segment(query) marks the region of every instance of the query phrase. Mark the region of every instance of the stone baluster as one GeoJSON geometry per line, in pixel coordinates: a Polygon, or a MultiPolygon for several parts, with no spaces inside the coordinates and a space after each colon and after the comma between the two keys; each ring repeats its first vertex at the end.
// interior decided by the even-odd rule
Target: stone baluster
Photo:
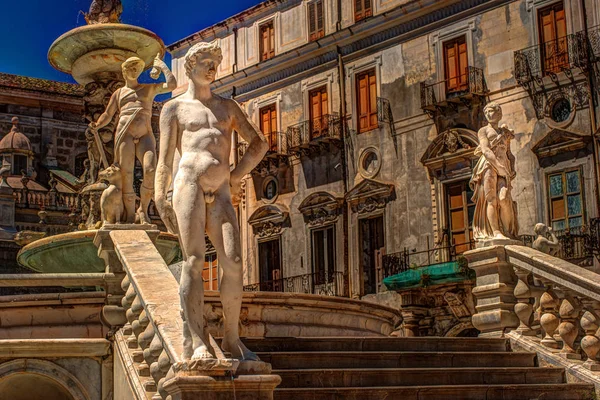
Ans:
{"type": "Polygon", "coordinates": [[[536,336],[536,331],[532,328],[534,319],[533,310],[534,312],[532,294],[530,288],[530,283],[531,273],[515,268],[515,272],[518,278],[518,280],[514,290],[514,295],[517,300],[517,302],[514,307],[515,313],[520,320],[520,324],[516,331],[523,335],[530,336],[536,336]]]}
{"type": "MultiPolygon", "coordinates": [[[[147,365],[152,366],[158,361],[160,355],[163,351],[163,345],[161,340],[159,336],[155,335],[152,340],[148,348],[144,349],[144,358],[147,365]]],[[[156,392],[158,387],[156,382],[161,378],[153,380],[144,383],[144,387],[147,392],[156,392]]],[[[154,369],[150,367],[148,371],[148,375],[151,375],[152,371],[154,370],[156,375],[157,366],[154,366],[154,369]]]]}
{"type": "Polygon", "coordinates": [[[582,339],[580,344],[583,351],[587,357],[587,361],[582,365],[586,368],[592,371],[600,371],[600,363],[598,360],[597,356],[600,351],[600,336],[598,335],[598,331],[600,323],[600,319],[595,309],[590,312],[589,307],[585,307],[588,308],[583,314],[581,318],[581,327],[586,335],[582,339]]]}
{"type": "MultiPolygon", "coordinates": [[[[158,368],[161,373],[156,375],[160,378],[157,382],[157,393],[153,396],[153,400],[160,400],[165,398],[169,395],[163,386],[167,375],[171,369],[172,363],[169,357],[167,352],[163,349],[159,357],[158,362],[158,368]]],[[[152,372],[152,366],[151,368],[151,374],[152,372]]]]}
{"type": "Polygon", "coordinates": [[[552,289],[552,285],[548,285],[547,290],[542,295],[540,299],[540,306],[541,310],[540,323],[545,335],[541,342],[545,346],[549,348],[556,349],[560,348],[560,343],[554,338],[554,334],[560,323],[557,311],[559,304],[559,300],[556,294],[552,289]]]}
{"type": "Polygon", "coordinates": [[[561,302],[559,312],[561,324],[558,327],[558,332],[563,342],[563,346],[560,352],[560,355],[568,359],[579,359],[582,357],[576,351],[575,346],[575,342],[579,334],[579,325],[578,321],[581,308],[581,304],[577,298],[568,294],[561,302]]]}

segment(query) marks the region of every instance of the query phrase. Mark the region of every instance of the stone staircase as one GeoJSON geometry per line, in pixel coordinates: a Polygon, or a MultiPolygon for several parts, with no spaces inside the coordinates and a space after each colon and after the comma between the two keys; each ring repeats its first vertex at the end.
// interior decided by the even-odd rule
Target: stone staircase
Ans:
{"type": "Polygon", "coordinates": [[[545,399],[549,400],[584,399],[595,399],[594,385],[566,383],[565,372],[563,368],[543,368],[538,366],[536,354],[511,352],[508,340],[487,338],[425,338],[337,337],[331,338],[248,338],[244,340],[247,346],[258,353],[262,360],[272,364],[273,372],[283,378],[281,383],[275,390],[273,399],[292,400],[379,400],[399,399],[406,400],[493,399],[504,400],[545,399]]]}

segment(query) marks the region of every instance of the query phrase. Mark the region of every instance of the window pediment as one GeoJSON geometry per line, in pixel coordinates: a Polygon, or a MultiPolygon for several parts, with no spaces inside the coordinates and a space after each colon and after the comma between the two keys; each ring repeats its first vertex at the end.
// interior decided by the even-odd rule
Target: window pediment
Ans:
{"type": "Polygon", "coordinates": [[[310,195],[305,199],[303,201],[298,208],[304,217],[305,223],[311,226],[323,225],[329,222],[335,222],[340,212],[343,202],[343,198],[338,197],[326,192],[317,192],[310,195]]]}
{"type": "Polygon", "coordinates": [[[384,208],[387,203],[391,200],[395,188],[394,184],[370,179],[364,179],[348,192],[346,196],[346,199],[354,212],[363,213],[373,212],[374,210],[384,208]]]}
{"type": "Polygon", "coordinates": [[[421,162],[428,170],[430,177],[435,177],[441,180],[458,175],[470,172],[471,166],[471,160],[474,159],[474,151],[478,144],[477,133],[468,129],[460,128],[451,128],[438,135],[428,147],[421,159],[421,162]]]}
{"type": "Polygon", "coordinates": [[[283,228],[287,223],[289,219],[289,211],[285,206],[272,204],[270,205],[266,205],[259,208],[249,217],[248,222],[253,228],[255,234],[260,237],[268,237],[280,234],[283,228]]]}
{"type": "Polygon", "coordinates": [[[541,166],[544,167],[553,164],[566,158],[578,158],[582,156],[587,156],[591,151],[592,138],[590,136],[582,135],[560,129],[553,129],[548,134],[532,147],[532,150],[537,156],[541,166]]]}

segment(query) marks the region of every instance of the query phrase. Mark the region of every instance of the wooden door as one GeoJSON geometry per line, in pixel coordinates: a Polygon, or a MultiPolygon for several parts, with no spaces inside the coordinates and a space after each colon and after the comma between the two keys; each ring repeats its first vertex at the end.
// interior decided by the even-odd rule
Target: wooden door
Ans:
{"type": "Polygon", "coordinates": [[[445,78],[446,84],[446,93],[452,93],[466,90],[468,87],[468,58],[466,40],[466,36],[461,37],[444,43],[445,78]]]}
{"type": "Polygon", "coordinates": [[[274,57],[274,52],[275,44],[274,46],[275,39],[273,22],[271,21],[260,26],[260,43],[261,61],[267,60],[274,57]]]}
{"type": "Polygon", "coordinates": [[[269,145],[269,152],[278,152],[277,121],[277,117],[276,106],[277,105],[273,104],[266,107],[260,109],[260,128],[264,135],[269,145]]]}
{"type": "Polygon", "coordinates": [[[219,289],[218,268],[218,264],[217,257],[216,253],[211,253],[206,255],[205,254],[205,258],[204,267],[202,273],[204,284],[204,290],[213,290],[215,291],[219,289]]]}
{"type": "Polygon", "coordinates": [[[372,218],[359,220],[360,232],[361,260],[361,295],[377,293],[377,286],[379,282],[377,280],[377,258],[378,252],[384,251],[385,245],[383,223],[383,216],[372,218]]]}
{"type": "Polygon", "coordinates": [[[322,87],[309,92],[310,109],[310,128],[311,140],[321,137],[326,135],[328,128],[328,96],[326,87],[322,87]]]}
{"type": "Polygon", "coordinates": [[[358,117],[359,133],[365,132],[374,129],[378,127],[377,106],[377,96],[376,77],[375,70],[374,69],[357,74],[357,98],[358,102],[357,107],[359,115],[358,117]]]}
{"type": "Polygon", "coordinates": [[[539,11],[538,15],[539,33],[541,48],[541,53],[542,65],[544,74],[551,73],[557,73],[568,66],[569,61],[566,22],[564,6],[562,2],[554,4],[539,11]]]}

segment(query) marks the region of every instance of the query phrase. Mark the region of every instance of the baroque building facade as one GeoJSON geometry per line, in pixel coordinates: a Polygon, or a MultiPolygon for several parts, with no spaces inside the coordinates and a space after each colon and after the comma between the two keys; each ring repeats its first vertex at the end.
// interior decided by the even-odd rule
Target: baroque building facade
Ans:
{"type": "MultiPolygon", "coordinates": [[[[540,221],[552,227],[564,241],[563,256],[594,268],[587,233],[597,228],[598,198],[597,103],[600,7],[592,0],[453,1],[359,0],[267,1],[168,46],[179,85],[174,97],[187,89],[183,55],[198,41],[218,42],[224,53],[213,91],[238,101],[268,139],[270,150],[264,160],[246,179],[240,211],[246,290],[299,291],[362,297],[382,291],[382,279],[414,267],[456,261],[461,253],[473,247],[471,228],[473,207],[469,179],[476,159],[477,131],[484,125],[483,106],[493,100],[503,107],[503,121],[516,131],[512,150],[516,158],[517,179],[512,182],[522,240],[530,243],[534,225],[540,221]]],[[[206,288],[217,289],[217,259],[209,252],[205,269],[206,288]]],[[[246,144],[236,138],[232,164],[243,153],[246,144]]]]}

